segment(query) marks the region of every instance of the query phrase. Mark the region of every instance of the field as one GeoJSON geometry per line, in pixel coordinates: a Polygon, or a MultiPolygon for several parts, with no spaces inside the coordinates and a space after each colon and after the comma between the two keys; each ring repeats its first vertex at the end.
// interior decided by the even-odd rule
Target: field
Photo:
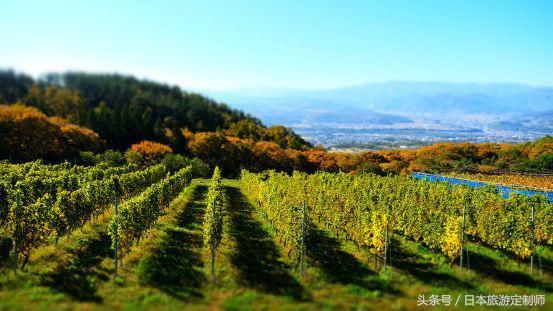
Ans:
{"type": "MultiPolygon", "coordinates": [[[[420,238],[403,227],[399,215],[387,214],[377,204],[365,210],[366,216],[349,219],[338,218],[351,213],[348,207],[359,206],[361,196],[351,202],[355,190],[364,185],[375,190],[374,194],[383,193],[386,183],[408,188],[412,181],[400,178],[392,179],[370,176],[353,179],[348,174],[284,175],[272,173],[259,175],[244,173],[241,180],[191,178],[186,167],[177,172],[166,176],[149,169],[151,179],[132,191],[124,186],[126,178],[141,171],[122,169],[112,174],[121,180],[122,192],[118,217],[114,217],[114,204],[110,200],[90,216],[80,215],[86,219],[84,225],[62,226],[65,230],[55,230],[53,216],[43,216],[51,226],[34,224],[46,234],[40,239],[13,229],[13,223],[1,224],[5,233],[18,232],[27,244],[17,244],[21,250],[17,270],[13,272],[10,252],[0,271],[0,310],[85,310],[106,309],[129,310],[350,310],[404,310],[417,309],[419,295],[451,295],[452,306],[460,296],[462,306],[465,295],[545,295],[545,309],[553,304],[553,249],[549,224],[534,223],[533,240],[525,245],[524,230],[515,226],[502,243],[497,233],[491,241],[481,227],[484,222],[466,223],[466,239],[450,238],[443,240],[437,228],[436,236],[422,233],[420,238]],[[118,239],[119,273],[114,277],[114,238],[118,239]],[[295,191],[296,187],[318,186],[321,191],[295,191]],[[365,224],[355,219],[366,221],[368,230],[361,232],[354,226],[365,224]],[[464,265],[459,267],[459,248],[464,251],[464,265]],[[331,197],[341,194],[348,200],[332,202],[331,197]],[[316,183],[326,179],[335,191],[316,183]],[[531,271],[529,261],[530,255],[535,260],[531,271]],[[215,263],[212,275],[212,249],[215,263]],[[325,211],[332,206],[343,208],[325,211]]],[[[448,212],[445,222],[447,227],[457,205],[440,202],[435,209],[448,212]]],[[[547,220],[550,215],[550,205],[538,201],[535,214],[547,220]]],[[[79,178],[80,187],[68,189],[69,193],[90,188],[91,178],[79,178]]],[[[477,215],[486,204],[475,201],[468,215],[477,215]]],[[[446,197],[450,195],[428,185],[429,192],[446,197]]],[[[399,206],[390,189],[388,199],[389,206],[399,206]]],[[[505,200],[497,209],[508,208],[511,201],[505,200]]],[[[518,206],[525,207],[525,198],[516,198],[518,206]]],[[[427,309],[449,309],[442,305],[427,309]]],[[[55,190],[43,190],[42,197],[55,190]]],[[[54,208],[60,206],[59,193],[54,208]]],[[[99,180],[114,180],[99,175],[99,180]]],[[[42,202],[33,211],[41,211],[42,202]]],[[[519,217],[514,212],[505,216],[519,217]]],[[[56,170],[46,168],[54,176],[56,170]]],[[[32,180],[27,171],[26,181],[32,180]]],[[[24,219],[30,224],[32,217],[24,219]]]]}

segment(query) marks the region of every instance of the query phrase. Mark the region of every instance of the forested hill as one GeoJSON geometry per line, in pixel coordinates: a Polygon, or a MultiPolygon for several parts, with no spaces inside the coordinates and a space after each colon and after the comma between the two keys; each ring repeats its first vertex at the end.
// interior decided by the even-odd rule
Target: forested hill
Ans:
{"type": "Polygon", "coordinates": [[[36,80],[28,76],[8,71],[0,71],[0,159],[16,163],[41,159],[48,163],[68,161],[85,163],[82,152],[87,152],[125,155],[128,161],[136,150],[158,148],[161,154],[172,153],[198,158],[212,167],[219,166],[227,177],[238,176],[242,168],[257,172],[271,169],[290,173],[295,170],[309,172],[321,171],[336,172],[372,172],[383,175],[421,171],[438,172],[486,170],[536,171],[553,170],[553,137],[547,136],[535,142],[516,145],[497,144],[441,143],[415,150],[397,150],[355,153],[328,152],[321,148],[313,148],[294,132],[282,126],[265,127],[258,119],[197,94],[188,93],[177,87],[120,75],[76,73],[52,74],[36,80]]]}
{"type": "Polygon", "coordinates": [[[198,94],[186,92],[178,87],[116,74],[96,74],[73,72],[58,74],[49,74],[37,80],[29,76],[11,71],[0,71],[0,104],[8,104],[19,103],[37,108],[50,117],[55,116],[94,130],[105,142],[105,147],[122,150],[141,140],[154,140],[168,144],[177,152],[183,151],[186,145],[181,134],[184,129],[194,132],[207,132],[233,129],[240,133],[244,132],[235,125],[240,123],[244,129],[257,129],[260,133],[246,135],[279,143],[284,148],[300,149],[309,144],[287,128],[285,132],[286,139],[272,137],[265,134],[266,129],[258,119],[198,94]]]}

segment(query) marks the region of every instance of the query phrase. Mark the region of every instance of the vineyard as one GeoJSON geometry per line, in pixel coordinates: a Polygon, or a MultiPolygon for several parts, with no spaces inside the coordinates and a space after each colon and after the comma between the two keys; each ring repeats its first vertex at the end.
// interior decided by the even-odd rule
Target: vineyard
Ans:
{"type": "Polygon", "coordinates": [[[299,241],[306,237],[300,237],[305,231],[301,225],[306,218],[315,219],[346,240],[352,240],[357,246],[366,248],[369,252],[384,259],[385,264],[391,236],[396,232],[413,240],[421,242],[431,249],[438,251],[451,260],[461,256],[465,237],[480,241],[493,248],[507,251],[522,260],[534,256],[536,245],[553,245],[553,206],[543,196],[529,197],[516,194],[505,200],[493,189],[476,189],[468,187],[451,187],[447,184],[418,181],[403,176],[381,177],[374,175],[365,175],[358,177],[343,173],[337,174],[322,173],[310,175],[297,173],[292,176],[280,173],[270,172],[265,175],[256,175],[243,171],[241,181],[246,192],[251,199],[257,201],[260,208],[273,227],[279,228],[278,234],[284,246],[290,241],[292,249],[297,250],[299,241]],[[308,207],[308,216],[302,208],[306,203],[308,207]]]}
{"type": "Polygon", "coordinates": [[[473,188],[413,179],[406,176],[381,177],[373,174],[323,173],[308,174],[295,172],[291,175],[272,171],[253,173],[243,170],[239,180],[223,180],[219,168],[214,169],[210,179],[197,178],[193,165],[169,169],[163,164],[140,168],[132,165],[117,167],[31,164],[0,164],[0,310],[65,309],[278,309],[286,310],[355,309],[415,309],[420,295],[448,295],[455,297],[468,294],[523,295],[545,295],[545,305],[552,305],[553,281],[553,205],[541,196],[512,195],[506,199],[493,187],[473,188]]]}

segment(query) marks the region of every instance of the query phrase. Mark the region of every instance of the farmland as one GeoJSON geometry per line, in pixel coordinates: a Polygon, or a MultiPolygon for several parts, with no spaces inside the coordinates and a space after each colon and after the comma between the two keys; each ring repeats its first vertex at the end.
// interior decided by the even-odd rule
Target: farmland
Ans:
{"type": "Polygon", "coordinates": [[[415,309],[422,295],[451,296],[453,301],[466,295],[544,295],[544,304],[550,304],[553,289],[552,206],[540,198],[516,197],[503,200],[490,191],[428,183],[401,176],[391,177],[326,173],[289,175],[273,172],[255,174],[243,171],[240,179],[200,178],[193,176],[191,166],[169,172],[162,164],[140,171],[128,166],[110,170],[29,163],[2,166],[11,178],[3,187],[9,206],[2,223],[3,252],[0,282],[0,309],[152,309],[260,309],[307,310],[332,309],[415,309]],[[70,198],[80,191],[83,199],[98,191],[106,188],[103,194],[111,199],[88,205],[83,214],[75,214],[70,198]],[[22,187],[37,184],[34,177],[38,171],[49,176],[48,181],[59,181],[58,187],[22,187]],[[32,225],[35,230],[23,230],[13,222],[17,213],[20,224],[32,225]],[[25,204],[14,195],[28,188],[25,204]],[[526,213],[534,205],[536,221],[532,222],[526,213]],[[117,243],[118,265],[115,273],[115,239],[117,243]],[[17,267],[14,271],[14,248],[18,253],[17,267]],[[464,205],[466,216],[464,226],[462,219],[464,205]],[[69,219],[81,220],[73,226],[69,219]],[[464,260],[460,267],[460,253],[464,260]]]}

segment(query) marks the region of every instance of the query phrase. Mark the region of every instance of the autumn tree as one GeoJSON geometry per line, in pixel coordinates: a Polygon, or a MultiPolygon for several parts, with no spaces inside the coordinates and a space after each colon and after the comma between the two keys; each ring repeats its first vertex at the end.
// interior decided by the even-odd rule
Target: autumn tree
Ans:
{"type": "Polygon", "coordinates": [[[126,154],[127,160],[131,160],[129,162],[137,162],[136,156],[137,154],[141,155],[141,159],[143,162],[143,164],[151,164],[155,162],[161,161],[165,155],[174,152],[169,146],[156,142],[144,140],[137,144],[133,144],[129,150],[126,154]]]}
{"type": "Polygon", "coordinates": [[[254,120],[245,119],[232,124],[226,132],[228,136],[234,136],[243,139],[251,139],[255,141],[259,141],[266,133],[266,129],[257,122],[252,121],[254,120]]]}
{"type": "Polygon", "coordinates": [[[308,150],[304,152],[308,163],[313,171],[318,171],[316,170],[331,172],[338,172],[338,166],[336,162],[335,158],[331,153],[327,152],[324,148],[319,147],[308,150]]]}
{"type": "Polygon", "coordinates": [[[302,147],[307,147],[311,145],[301,138],[301,137],[291,130],[283,126],[276,125],[268,128],[265,133],[260,139],[266,141],[271,141],[276,143],[283,148],[302,149],[302,147]]]}
{"type": "Polygon", "coordinates": [[[37,159],[43,159],[49,161],[58,161],[61,159],[72,159],[77,156],[79,151],[98,151],[102,143],[98,135],[94,132],[88,129],[56,119],[49,118],[35,108],[28,107],[21,105],[0,105],[0,158],[6,159],[10,159],[15,162],[31,161],[37,159]]]}

